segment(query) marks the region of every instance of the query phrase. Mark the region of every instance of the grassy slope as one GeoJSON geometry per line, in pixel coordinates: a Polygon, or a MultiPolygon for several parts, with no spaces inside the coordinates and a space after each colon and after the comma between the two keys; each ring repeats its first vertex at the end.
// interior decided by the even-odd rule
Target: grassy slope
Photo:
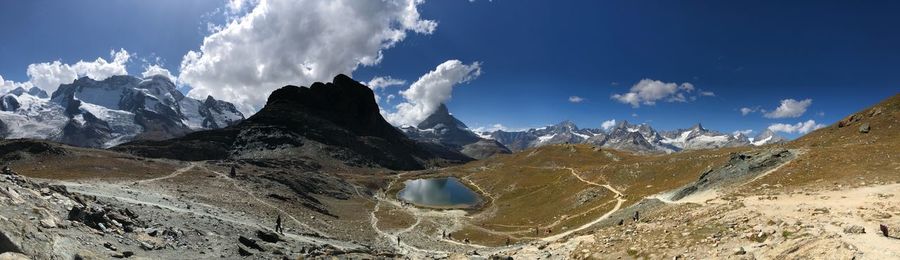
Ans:
{"type": "MultiPolygon", "coordinates": [[[[608,184],[626,195],[626,206],[638,202],[641,198],[676,188],[695,180],[705,169],[721,165],[728,160],[730,153],[758,149],[752,147],[689,151],[665,155],[638,155],[610,150],[595,151],[590,145],[554,145],[532,149],[509,155],[503,155],[443,170],[440,175],[450,174],[471,181],[472,186],[479,187],[493,199],[482,211],[474,215],[471,222],[473,226],[462,231],[480,242],[494,244],[506,238],[497,234],[487,234],[492,231],[518,238],[531,238],[535,226],[551,228],[556,232],[586,223],[612,208],[614,196],[610,191],[581,182],[564,167],[574,168],[583,179],[601,184],[608,184]],[[579,195],[588,189],[595,189],[600,195],[582,204],[578,203],[579,195]]],[[[783,145],[805,151],[799,158],[750,185],[745,186],[745,191],[764,183],[789,188],[798,188],[810,185],[833,185],[837,183],[854,186],[866,183],[888,183],[900,180],[900,95],[896,95],[878,104],[855,114],[858,120],[840,128],[837,123],[783,145]],[[858,128],[866,122],[872,129],[868,134],[859,133],[858,128]]]]}
{"type": "Polygon", "coordinates": [[[900,94],[896,94],[876,105],[848,116],[841,121],[850,123],[843,127],[839,122],[808,134],[788,144],[788,147],[805,149],[806,153],[793,162],[760,180],[759,184],[766,183],[772,185],[780,184],[785,187],[826,186],[847,185],[858,186],[864,183],[888,183],[900,181],[900,94]],[[862,124],[869,124],[871,129],[869,133],[862,133],[858,130],[862,124]],[[850,118],[855,118],[859,121],[851,122],[850,118]]]}

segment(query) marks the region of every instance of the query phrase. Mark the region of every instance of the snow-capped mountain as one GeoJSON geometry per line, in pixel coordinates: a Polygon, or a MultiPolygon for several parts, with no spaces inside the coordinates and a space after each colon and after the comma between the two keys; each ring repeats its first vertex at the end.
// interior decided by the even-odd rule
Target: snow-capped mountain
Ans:
{"type": "Polygon", "coordinates": [[[597,129],[580,129],[571,121],[567,120],[551,126],[530,129],[526,131],[516,132],[508,132],[500,130],[488,133],[481,133],[482,136],[488,136],[492,139],[496,140],[514,151],[518,151],[534,147],[553,144],[574,143],[581,143],[597,135],[603,135],[602,131],[597,129]]]}
{"type": "MultiPolygon", "coordinates": [[[[548,127],[516,132],[497,131],[489,133],[479,133],[483,135],[487,135],[515,151],[551,144],[570,143],[583,143],[613,149],[644,153],[669,153],[684,150],[730,147],[768,144],[765,142],[751,143],[751,139],[742,134],[731,135],[709,130],[698,124],[690,128],[663,132],[658,132],[646,123],[636,125],[625,121],[620,122],[606,132],[595,129],[579,129],[571,121],[565,121],[559,124],[548,127]]],[[[775,136],[773,132],[759,140],[784,140],[783,138],[775,136]]]]}
{"type": "Polygon", "coordinates": [[[758,146],[777,143],[781,143],[786,141],[786,139],[780,136],[776,135],[773,131],[767,129],[755,137],[751,140],[750,140],[753,145],[758,146]]]}
{"type": "Polygon", "coordinates": [[[608,133],[603,137],[599,136],[592,138],[585,142],[597,146],[629,151],[640,152],[672,152],[680,149],[667,143],[663,143],[664,138],[654,129],[648,124],[635,125],[623,120],[610,129],[608,133]]]}
{"type": "Polygon", "coordinates": [[[477,159],[482,159],[498,153],[510,153],[509,149],[497,141],[483,138],[472,131],[462,122],[453,116],[444,104],[441,104],[435,112],[416,126],[401,126],[400,129],[409,137],[417,141],[435,143],[439,144],[460,152],[470,157],[477,159]]]}
{"type": "Polygon", "coordinates": [[[706,129],[699,123],[688,129],[681,129],[662,133],[664,139],[660,142],[669,144],[682,150],[702,149],[743,146],[750,145],[749,140],[745,138],[740,138],[734,135],[726,134],[706,129]]]}
{"type": "Polygon", "coordinates": [[[236,123],[245,117],[230,103],[216,100],[210,97],[203,101],[187,97],[177,91],[174,84],[166,77],[155,76],[142,79],[131,76],[115,76],[99,81],[84,77],[69,84],[63,84],[49,97],[42,90],[34,88],[27,90],[18,88],[0,97],[0,135],[4,138],[30,138],[51,140],[79,146],[92,147],[108,147],[136,139],[149,139],[156,140],[181,136],[192,131],[224,127],[236,123]]]}

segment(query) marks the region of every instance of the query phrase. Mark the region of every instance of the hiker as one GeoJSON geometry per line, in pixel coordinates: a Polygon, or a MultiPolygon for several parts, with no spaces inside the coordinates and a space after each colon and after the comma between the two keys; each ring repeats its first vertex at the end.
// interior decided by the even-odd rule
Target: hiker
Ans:
{"type": "Polygon", "coordinates": [[[400,243],[400,237],[398,234],[397,239],[397,244],[399,247],[400,243]]]}
{"type": "Polygon", "coordinates": [[[465,238],[464,241],[465,244],[469,244],[470,243],[469,238],[465,238]]]}
{"type": "Polygon", "coordinates": [[[634,222],[638,222],[639,220],[639,212],[637,211],[634,212],[633,220],[634,222]]]}
{"type": "Polygon", "coordinates": [[[510,244],[510,239],[508,236],[506,239],[506,246],[509,246],[510,244]]]}
{"type": "Polygon", "coordinates": [[[230,172],[229,176],[232,178],[236,177],[236,170],[235,166],[231,166],[230,172]]]}
{"type": "Polygon", "coordinates": [[[447,235],[445,230],[442,230],[442,238],[447,238],[447,235]]]}
{"type": "Polygon", "coordinates": [[[890,237],[889,235],[889,231],[887,226],[883,224],[880,224],[880,230],[885,237],[890,237]]]}
{"type": "Polygon", "coordinates": [[[275,231],[281,234],[285,234],[283,232],[282,222],[282,219],[280,215],[278,215],[276,220],[276,224],[275,231]]]}

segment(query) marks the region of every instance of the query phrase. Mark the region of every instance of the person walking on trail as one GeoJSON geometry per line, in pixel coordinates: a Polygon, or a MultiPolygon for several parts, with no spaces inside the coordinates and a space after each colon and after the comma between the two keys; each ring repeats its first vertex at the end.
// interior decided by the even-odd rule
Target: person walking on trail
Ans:
{"type": "Polygon", "coordinates": [[[229,176],[232,178],[236,177],[236,170],[235,166],[231,166],[230,172],[229,176]]]}
{"type": "Polygon", "coordinates": [[[639,212],[637,211],[634,212],[633,220],[634,222],[638,222],[639,220],[639,212]]]}
{"type": "Polygon", "coordinates": [[[282,219],[280,215],[278,215],[276,220],[276,224],[275,231],[281,234],[284,234],[283,229],[282,223],[282,219]]]}
{"type": "Polygon", "coordinates": [[[400,237],[398,234],[397,239],[397,244],[399,247],[400,243],[400,237]]]}

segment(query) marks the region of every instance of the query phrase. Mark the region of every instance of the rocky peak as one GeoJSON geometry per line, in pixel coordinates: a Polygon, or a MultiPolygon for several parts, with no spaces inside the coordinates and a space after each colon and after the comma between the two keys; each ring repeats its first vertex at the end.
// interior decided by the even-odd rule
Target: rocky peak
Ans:
{"type": "Polygon", "coordinates": [[[371,89],[343,74],[339,74],[329,83],[316,82],[309,87],[300,87],[289,85],[276,90],[270,95],[264,108],[247,120],[249,121],[273,125],[283,125],[303,122],[303,118],[290,118],[296,120],[286,120],[287,116],[295,115],[301,117],[309,117],[314,114],[317,119],[322,119],[353,132],[354,134],[362,136],[376,136],[386,138],[400,138],[402,133],[384,120],[375,101],[374,94],[371,89]]]}
{"type": "Polygon", "coordinates": [[[24,94],[28,94],[35,97],[40,98],[47,98],[49,97],[47,93],[43,90],[37,87],[31,87],[31,88],[27,90],[20,86],[8,92],[8,94],[11,94],[16,96],[20,96],[24,94]]]}
{"type": "Polygon", "coordinates": [[[460,128],[464,129],[468,128],[465,124],[453,116],[449,111],[445,104],[442,103],[431,115],[417,125],[417,128],[422,129],[429,129],[434,128],[442,124],[447,128],[460,128]]]}

